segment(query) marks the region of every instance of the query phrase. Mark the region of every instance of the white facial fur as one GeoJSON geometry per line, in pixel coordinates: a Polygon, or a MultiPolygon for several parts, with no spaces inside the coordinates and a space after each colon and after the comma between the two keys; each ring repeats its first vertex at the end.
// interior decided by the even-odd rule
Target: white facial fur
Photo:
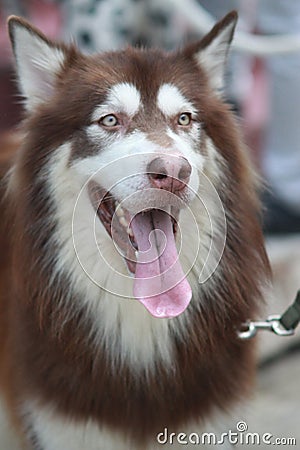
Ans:
{"type": "MultiPolygon", "coordinates": [[[[161,358],[167,363],[171,361],[172,349],[169,335],[168,320],[155,320],[138,301],[132,299],[132,279],[126,275],[125,264],[115,249],[110,238],[98,219],[94,229],[95,214],[87,195],[78,196],[82,186],[82,180],[76,176],[76,170],[67,168],[71,150],[70,144],[66,143],[56,151],[49,166],[48,181],[49,190],[56,203],[55,219],[58,224],[57,232],[53,237],[54,241],[60,248],[54,270],[53,281],[54,287],[62,273],[70,277],[74,292],[80,295],[80,301],[86,305],[88,317],[93,319],[94,325],[91,335],[96,331],[95,349],[101,341],[111,354],[128,362],[137,370],[141,367],[150,368],[155,358],[161,358]],[[123,297],[117,297],[108,291],[121,284],[123,297]],[[74,219],[74,209],[79,196],[79,201],[78,208],[79,220],[74,219]],[[120,328],[116,334],[115,325],[120,322],[120,328]],[[105,290],[98,286],[104,286],[105,290]]],[[[69,312],[70,316],[77,307],[75,303],[69,303],[69,312]]],[[[71,291],[70,298],[65,298],[65,302],[71,301],[71,291]]]]}
{"type": "Polygon", "coordinates": [[[195,113],[195,109],[191,102],[188,101],[182,94],[178,88],[174,85],[169,83],[164,83],[159,89],[157,97],[157,104],[158,108],[162,111],[164,115],[171,117],[184,112],[188,112],[195,113]]]}
{"type": "Polygon", "coordinates": [[[113,86],[108,93],[106,103],[96,108],[91,117],[94,122],[104,115],[109,114],[113,112],[122,112],[126,114],[130,117],[132,117],[137,113],[141,106],[141,96],[139,91],[134,85],[130,83],[119,83],[113,86]]]}
{"type": "MultiPolygon", "coordinates": [[[[137,371],[141,368],[152,370],[154,362],[161,358],[167,366],[172,360],[173,350],[170,332],[182,334],[189,316],[188,310],[174,322],[163,319],[158,320],[153,318],[138,301],[132,299],[132,278],[128,276],[124,260],[118,253],[106,231],[95,214],[86,192],[83,187],[91,175],[104,187],[113,191],[114,196],[120,200],[142,188],[141,194],[146,193],[147,181],[144,172],[149,156],[175,149],[188,159],[193,169],[190,182],[193,193],[198,192],[202,172],[206,166],[205,158],[195,149],[199,146],[200,133],[198,129],[187,132],[176,132],[166,127],[166,135],[172,140],[172,147],[166,149],[152,142],[145,132],[136,130],[127,136],[115,135],[102,129],[97,125],[90,125],[87,130],[89,138],[95,143],[104,141],[108,143],[97,155],[74,160],[70,167],[71,143],[65,143],[54,153],[48,168],[48,187],[56,205],[55,221],[59,224],[54,238],[60,249],[57,257],[53,282],[57,282],[61,274],[66,274],[71,280],[74,292],[80,295],[80,301],[85,303],[89,317],[95,322],[90,334],[96,336],[95,348],[98,342],[103,342],[108,351],[127,362],[137,371]],[[117,286],[123,295],[117,295],[111,292],[117,286]],[[127,182],[119,185],[118,181],[127,177],[127,182]],[[121,325],[116,335],[115,327],[117,322],[121,325]]],[[[201,237],[201,246],[195,262],[194,251],[199,244],[199,236],[195,233],[188,216],[188,211],[182,210],[179,222],[184,234],[189,237],[180,259],[185,273],[193,266],[187,277],[195,293],[199,287],[198,278],[210,244],[210,237],[205,232],[201,237]]],[[[208,230],[209,224],[198,206],[197,199],[190,196],[190,207],[199,230],[208,230]]],[[[209,205],[211,193],[203,191],[200,198],[209,205]]],[[[218,221],[220,211],[212,205],[210,214],[218,221]]],[[[212,146],[210,150],[212,160],[217,152],[212,146]]],[[[72,314],[76,305],[70,303],[69,313],[72,314]]],[[[218,258],[213,255],[212,266],[218,258]]],[[[216,165],[214,176],[218,178],[216,165]]],[[[145,205],[144,197],[141,204],[145,205]]]]}

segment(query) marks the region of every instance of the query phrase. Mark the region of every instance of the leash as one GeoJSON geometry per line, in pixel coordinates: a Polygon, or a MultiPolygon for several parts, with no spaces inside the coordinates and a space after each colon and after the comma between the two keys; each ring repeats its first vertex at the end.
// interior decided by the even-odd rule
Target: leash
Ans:
{"type": "Polygon", "coordinates": [[[245,340],[253,338],[257,333],[258,331],[265,330],[272,332],[278,336],[290,336],[294,334],[295,330],[298,325],[300,321],[300,289],[297,293],[295,301],[290,305],[282,315],[272,315],[268,317],[265,321],[248,321],[242,325],[242,329],[238,331],[238,338],[245,340]]]}

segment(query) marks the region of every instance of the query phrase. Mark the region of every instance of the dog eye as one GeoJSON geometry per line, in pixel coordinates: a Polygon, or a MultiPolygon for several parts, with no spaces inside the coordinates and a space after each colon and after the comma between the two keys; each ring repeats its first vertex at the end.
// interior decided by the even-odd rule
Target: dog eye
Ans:
{"type": "Polygon", "coordinates": [[[182,113],[178,118],[178,124],[182,126],[188,126],[191,122],[191,114],[189,113],[182,113]]]}
{"type": "Polygon", "coordinates": [[[110,128],[114,127],[120,124],[117,117],[113,114],[110,114],[103,117],[99,120],[99,124],[105,127],[110,128]]]}

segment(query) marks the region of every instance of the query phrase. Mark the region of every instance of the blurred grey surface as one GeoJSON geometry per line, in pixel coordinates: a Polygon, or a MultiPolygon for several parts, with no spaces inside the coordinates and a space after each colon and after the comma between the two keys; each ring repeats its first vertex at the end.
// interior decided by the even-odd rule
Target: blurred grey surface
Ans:
{"type": "MultiPolygon", "coordinates": [[[[235,446],[239,450],[247,448],[268,449],[272,448],[299,449],[300,445],[300,324],[293,337],[278,337],[268,332],[261,332],[257,338],[259,354],[257,385],[252,401],[247,406],[247,412],[238,419],[246,421],[248,428],[248,432],[258,432],[261,436],[265,433],[272,433],[271,445],[264,444],[244,445],[235,446]],[[275,438],[296,438],[296,445],[273,445],[275,438]]],[[[272,314],[281,314],[294,300],[297,292],[300,288],[300,234],[286,237],[267,239],[267,248],[273,271],[273,286],[268,294],[264,318],[272,314]]]]}

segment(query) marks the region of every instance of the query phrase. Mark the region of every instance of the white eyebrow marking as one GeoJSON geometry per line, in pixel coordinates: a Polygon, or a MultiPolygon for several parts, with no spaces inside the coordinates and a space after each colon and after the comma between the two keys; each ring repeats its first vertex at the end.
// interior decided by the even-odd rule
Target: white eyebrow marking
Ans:
{"type": "Polygon", "coordinates": [[[179,113],[184,112],[191,112],[196,113],[195,109],[193,105],[180,91],[175,85],[168,83],[164,83],[160,88],[158,92],[157,99],[157,105],[164,115],[169,116],[173,116],[179,113]]]}
{"type": "Polygon", "coordinates": [[[124,82],[114,85],[111,89],[109,93],[108,100],[108,104],[113,105],[118,111],[122,111],[126,113],[130,116],[134,116],[138,111],[141,105],[141,96],[138,90],[133,84],[124,82]]]}
{"type": "Polygon", "coordinates": [[[118,112],[122,112],[132,117],[136,114],[142,105],[141,100],[141,95],[138,89],[131,83],[123,82],[124,83],[119,83],[112,86],[108,93],[107,97],[104,104],[97,106],[92,115],[92,121],[98,120],[101,116],[112,113],[118,112]]]}

